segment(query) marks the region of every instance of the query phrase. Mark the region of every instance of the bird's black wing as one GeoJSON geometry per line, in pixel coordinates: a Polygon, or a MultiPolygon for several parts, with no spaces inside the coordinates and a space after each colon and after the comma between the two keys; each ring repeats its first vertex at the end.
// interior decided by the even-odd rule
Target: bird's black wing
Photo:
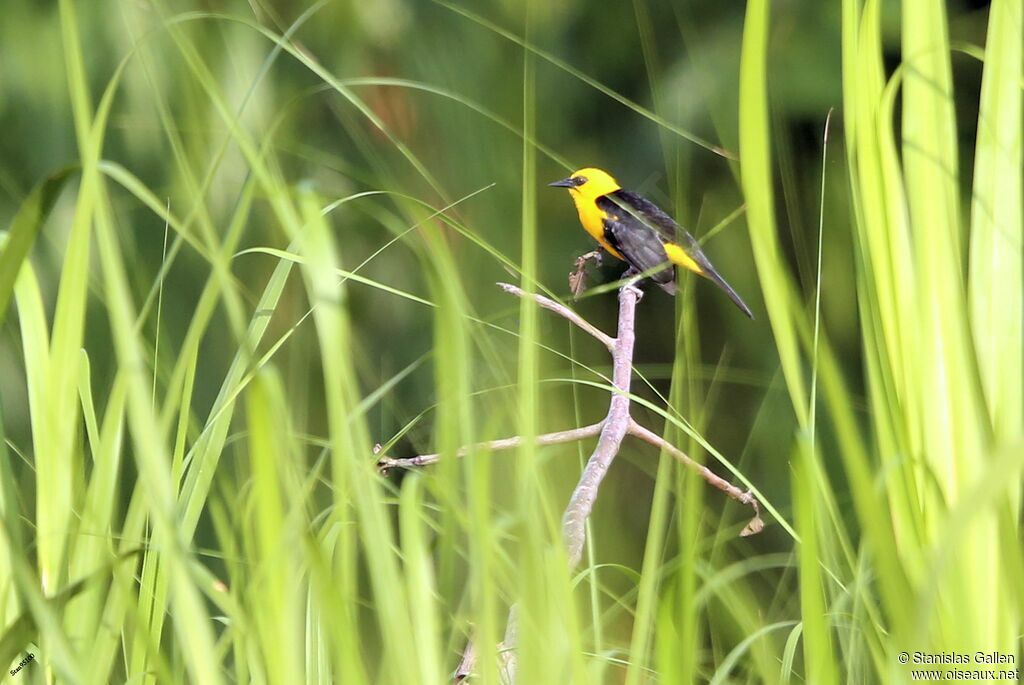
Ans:
{"type": "Polygon", "coordinates": [[[669,260],[664,247],[664,240],[658,231],[632,214],[626,211],[604,196],[596,201],[607,217],[604,221],[605,238],[613,248],[620,253],[633,269],[639,272],[644,272],[660,267],[664,267],[652,273],[649,277],[670,292],[674,290],[673,286],[675,275],[674,268],[669,260]]]}
{"type": "Polygon", "coordinates": [[[715,280],[713,275],[717,276],[713,267],[694,237],[654,203],[639,195],[627,190],[621,189],[597,199],[598,205],[608,214],[625,214],[656,232],[663,242],[673,243],[682,247],[687,254],[700,269],[699,273],[715,280]]]}
{"type": "MultiPolygon", "coordinates": [[[[597,199],[597,205],[611,218],[605,221],[605,237],[626,259],[635,269],[646,271],[667,258],[663,245],[655,246],[654,242],[675,244],[682,248],[697,268],[689,267],[721,288],[729,297],[748,317],[753,318],[751,311],[741,298],[716,270],[704,253],[695,238],[678,224],[654,203],[633,192],[621,189],[597,199]],[[621,248],[616,246],[616,241],[628,243],[621,248]]],[[[651,277],[669,292],[675,292],[674,268],[670,266],[651,277]]]]}
{"type": "MultiPolygon", "coordinates": [[[[619,189],[599,199],[599,205],[601,200],[607,198],[606,202],[613,204],[619,208],[619,213],[626,212],[655,230],[665,242],[679,242],[682,234],[687,234],[675,220],[654,203],[640,195],[629,190],[619,189]]],[[[607,212],[607,208],[601,207],[607,212]]]]}

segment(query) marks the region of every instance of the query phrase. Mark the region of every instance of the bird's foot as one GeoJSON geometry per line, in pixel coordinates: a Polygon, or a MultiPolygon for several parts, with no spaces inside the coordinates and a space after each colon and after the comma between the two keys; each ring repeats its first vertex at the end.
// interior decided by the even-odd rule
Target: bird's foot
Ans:
{"type": "Polygon", "coordinates": [[[644,293],[637,284],[641,280],[640,273],[636,271],[633,267],[629,267],[623,274],[622,278],[625,282],[621,289],[623,290],[631,292],[636,296],[637,302],[641,301],[644,295],[644,293]]]}

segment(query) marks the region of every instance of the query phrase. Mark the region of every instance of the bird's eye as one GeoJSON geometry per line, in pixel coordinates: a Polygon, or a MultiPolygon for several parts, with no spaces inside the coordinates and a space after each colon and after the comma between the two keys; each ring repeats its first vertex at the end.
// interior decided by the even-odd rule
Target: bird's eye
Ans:
{"type": "Polygon", "coordinates": [[[580,186],[587,183],[588,179],[582,176],[578,176],[573,179],[575,186],[580,186]]]}

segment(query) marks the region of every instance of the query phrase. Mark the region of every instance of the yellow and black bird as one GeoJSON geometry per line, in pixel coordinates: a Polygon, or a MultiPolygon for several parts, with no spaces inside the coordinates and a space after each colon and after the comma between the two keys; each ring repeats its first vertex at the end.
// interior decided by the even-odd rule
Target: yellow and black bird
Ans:
{"type": "Polygon", "coordinates": [[[569,177],[548,185],[567,188],[574,202],[584,229],[611,255],[626,262],[638,273],[648,272],[664,265],[662,269],[653,271],[649,277],[667,292],[674,295],[677,289],[674,265],[681,266],[715,283],[748,317],[753,318],[751,311],[742,299],[714,268],[694,238],[654,203],[633,192],[623,189],[611,175],[597,168],[585,168],[575,172],[569,177]]]}

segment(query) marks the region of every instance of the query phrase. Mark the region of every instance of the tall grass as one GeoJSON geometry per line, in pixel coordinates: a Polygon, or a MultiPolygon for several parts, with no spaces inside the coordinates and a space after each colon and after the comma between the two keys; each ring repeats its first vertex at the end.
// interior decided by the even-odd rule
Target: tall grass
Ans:
{"type": "MultiPolygon", "coordinates": [[[[506,618],[515,605],[519,682],[901,682],[911,679],[899,653],[1019,653],[1021,628],[1020,480],[1024,468],[1022,10],[1018,0],[994,0],[988,14],[976,124],[962,119],[974,94],[954,82],[948,11],[938,2],[903,0],[898,67],[886,67],[885,4],[877,0],[843,0],[840,13],[842,102],[809,173],[795,167],[789,143],[774,136],[780,86],[797,76],[777,67],[787,7],[749,0],[733,48],[739,86],[710,88],[698,116],[663,63],[667,50],[656,4],[638,0],[628,7],[651,98],[617,90],[599,70],[547,47],[566,17],[532,1],[510,21],[447,2],[359,11],[317,3],[292,22],[257,2],[253,13],[172,12],[164,3],[125,4],[107,24],[86,5],[62,0],[52,17],[65,62],[59,76],[75,167],[58,165],[20,199],[0,246],[0,391],[0,663],[35,657],[12,682],[196,682],[443,683],[473,641],[477,682],[502,683],[506,618]],[[763,301],[758,322],[743,328],[688,278],[674,308],[653,292],[642,303],[635,397],[640,420],[760,495],[771,520],[759,539],[739,539],[743,515],[674,462],[627,444],[599,498],[582,567],[568,574],[558,521],[587,448],[526,446],[510,455],[455,451],[485,439],[571,427],[603,413],[611,390],[604,353],[525,299],[506,302],[492,282],[516,277],[526,291],[565,294],[564,273],[585,246],[566,205],[541,194],[547,174],[586,164],[668,169],[668,194],[649,176],[636,181],[701,234],[713,256],[763,301]],[[819,266],[813,282],[798,278],[786,229],[802,187],[813,200],[819,266]],[[629,127],[597,146],[580,141],[598,133],[552,123],[572,101],[629,127]],[[387,453],[441,452],[436,468],[387,478],[375,472],[375,442],[387,453]],[[404,10],[438,23],[437,35],[388,44],[404,10]],[[374,43],[417,64],[414,79],[392,74],[374,43]],[[844,313],[833,273],[853,281],[854,310],[844,313]],[[104,74],[101,44],[120,60],[104,74]],[[731,226],[742,212],[747,235],[731,226]]],[[[609,330],[615,317],[599,287],[573,306],[609,330]]],[[[709,62],[681,9],[683,43],[697,65],[709,62]]]]}

